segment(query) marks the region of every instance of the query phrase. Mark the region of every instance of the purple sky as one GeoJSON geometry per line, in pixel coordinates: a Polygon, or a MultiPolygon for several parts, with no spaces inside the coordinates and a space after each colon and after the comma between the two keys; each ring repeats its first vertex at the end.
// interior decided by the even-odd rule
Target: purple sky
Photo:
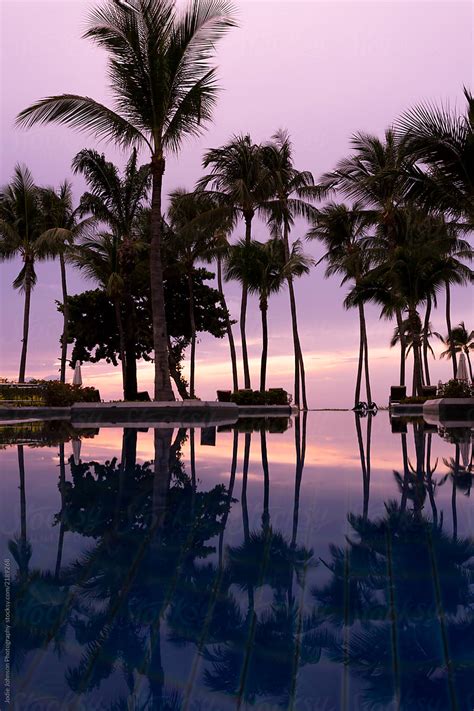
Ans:
{"type": "MultiPolygon", "coordinates": [[[[419,100],[448,100],[462,106],[462,85],[472,86],[473,32],[473,6],[471,2],[380,2],[242,2],[238,4],[240,28],[231,32],[217,48],[222,91],[213,122],[202,137],[185,145],[178,159],[169,159],[165,179],[166,192],[178,186],[191,188],[201,173],[200,160],[205,149],[222,144],[234,133],[250,132],[255,141],[267,140],[277,128],[287,128],[292,136],[297,167],[321,174],[347,153],[351,133],[360,130],[381,134],[394,118],[419,100]]],[[[12,123],[17,112],[40,97],[63,92],[85,94],[107,103],[105,55],[81,38],[90,1],[1,0],[1,23],[1,145],[0,184],[8,182],[16,162],[28,164],[38,184],[57,184],[70,175],[70,161],[79,149],[96,145],[92,138],[61,127],[39,127],[27,132],[15,130],[12,123]]],[[[306,351],[311,405],[321,407],[350,405],[352,395],[358,336],[356,314],[342,309],[343,293],[336,280],[324,281],[321,266],[297,285],[302,340],[306,351]]],[[[34,293],[27,375],[50,376],[57,372],[58,342],[61,325],[53,300],[60,298],[59,267],[54,263],[38,265],[38,284],[34,293]]],[[[19,358],[23,300],[10,286],[19,269],[19,263],[0,264],[0,376],[16,377],[19,358]]],[[[269,385],[291,387],[291,342],[286,292],[270,302],[270,343],[269,385]]],[[[369,309],[369,328],[375,400],[385,402],[389,384],[396,382],[397,354],[387,346],[394,325],[379,321],[377,309],[369,309]]],[[[197,392],[203,398],[214,398],[216,387],[230,384],[227,342],[204,337],[198,347],[197,392]]],[[[104,397],[120,397],[120,370],[98,365],[84,368],[85,382],[99,386],[104,397]]],[[[259,312],[255,301],[249,318],[250,352],[256,382],[260,349],[259,312]]],[[[454,293],[453,321],[464,319],[473,328],[472,295],[466,289],[454,293]]],[[[434,378],[448,379],[450,370],[444,360],[433,365],[434,378]]],[[[93,286],[71,273],[70,290],[74,293],[93,286]]],[[[151,389],[151,367],[140,368],[140,386],[151,389]]],[[[229,303],[234,316],[238,313],[238,291],[229,285],[229,303]]],[[[111,146],[98,146],[113,160],[123,164],[124,157],[111,146]]],[[[434,330],[444,330],[441,312],[433,317],[434,330]]],[[[254,236],[265,239],[265,225],[257,223],[254,236]]],[[[84,185],[75,179],[75,193],[78,198],[84,185]]],[[[308,250],[318,257],[318,246],[308,244],[308,250]]],[[[293,236],[303,236],[305,228],[301,224],[293,236]]]]}

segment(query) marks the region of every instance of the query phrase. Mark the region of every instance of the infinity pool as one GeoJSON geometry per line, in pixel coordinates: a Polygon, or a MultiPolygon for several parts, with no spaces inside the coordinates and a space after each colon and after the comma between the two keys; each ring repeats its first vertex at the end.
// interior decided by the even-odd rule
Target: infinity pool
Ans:
{"type": "Polygon", "coordinates": [[[21,711],[66,709],[95,710],[223,711],[241,709],[310,711],[395,709],[470,710],[474,709],[474,585],[473,454],[468,429],[441,433],[418,422],[391,427],[387,412],[359,420],[350,412],[316,412],[290,420],[241,421],[235,429],[103,429],[76,432],[64,423],[0,428],[0,542],[3,564],[1,591],[3,615],[1,704],[21,711]]]}

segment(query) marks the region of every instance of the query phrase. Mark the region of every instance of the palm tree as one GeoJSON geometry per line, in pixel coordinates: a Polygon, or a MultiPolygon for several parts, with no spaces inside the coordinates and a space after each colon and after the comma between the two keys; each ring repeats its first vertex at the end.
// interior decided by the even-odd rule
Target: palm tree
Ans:
{"type": "MultiPolygon", "coordinates": [[[[354,154],[338,162],[335,170],[322,176],[321,185],[327,189],[336,190],[346,197],[361,203],[373,218],[375,224],[380,226],[380,230],[391,252],[397,246],[397,212],[406,202],[409,197],[413,172],[413,160],[407,148],[406,139],[403,133],[397,134],[391,129],[387,129],[382,139],[366,133],[357,133],[352,136],[351,145],[354,154]]],[[[402,336],[400,358],[400,385],[405,385],[405,356],[407,344],[402,336]]],[[[394,312],[400,328],[403,316],[398,306],[394,312]]]]}
{"type": "Polygon", "coordinates": [[[210,64],[217,40],[235,23],[232,17],[233,8],[227,0],[193,0],[186,10],[178,12],[175,0],[135,0],[129,3],[117,3],[112,0],[106,0],[105,4],[93,10],[85,36],[107,51],[109,55],[109,78],[116,111],[88,97],[66,94],[44,98],[22,111],[17,118],[18,125],[28,127],[38,123],[61,123],[93,134],[98,138],[111,140],[123,148],[146,147],[151,158],[152,198],[150,272],[155,360],[155,400],[174,400],[170,381],[167,350],[168,343],[165,313],[161,251],[162,223],[162,186],[166,156],[171,152],[177,153],[184,138],[201,133],[203,124],[210,121],[217,94],[216,71],[210,64]]]}
{"type": "Polygon", "coordinates": [[[271,295],[279,292],[287,280],[288,274],[293,278],[309,273],[313,260],[303,253],[300,242],[296,242],[291,249],[289,260],[285,260],[285,248],[283,242],[278,238],[273,238],[264,244],[252,239],[249,244],[243,239],[230,248],[226,268],[226,280],[234,279],[245,285],[250,293],[258,294],[262,323],[262,348],[260,378],[260,391],[265,392],[268,349],[268,300],[271,295]]]}
{"type": "MultiPolygon", "coordinates": [[[[313,225],[307,234],[307,239],[319,239],[327,250],[322,258],[327,264],[325,276],[342,275],[341,285],[351,281],[358,286],[370,267],[370,260],[366,246],[366,242],[372,221],[370,216],[364,211],[362,202],[355,202],[352,207],[342,204],[330,203],[322,209],[317,212],[313,225]]],[[[365,364],[365,379],[368,404],[372,402],[369,368],[367,332],[363,300],[357,304],[359,312],[359,358],[354,400],[355,405],[359,404],[363,368],[365,364]]],[[[346,299],[345,306],[350,306],[346,299]]]]}
{"type": "MultiPolygon", "coordinates": [[[[77,154],[73,160],[72,165],[74,172],[82,174],[85,178],[89,189],[81,198],[79,209],[81,215],[89,214],[109,228],[115,245],[115,268],[116,278],[114,286],[117,322],[122,339],[122,366],[125,375],[124,390],[126,399],[131,400],[136,399],[137,394],[136,349],[136,318],[132,294],[131,283],[136,265],[138,253],[145,248],[141,243],[140,220],[144,203],[147,197],[150,184],[150,165],[138,166],[137,152],[134,148],[121,177],[116,166],[95,150],[84,149],[77,154]],[[124,311],[123,324],[120,312],[122,304],[124,311]]],[[[85,260],[82,254],[80,261],[85,260]]]]}
{"type": "Polygon", "coordinates": [[[39,191],[35,185],[30,171],[24,166],[16,165],[12,182],[0,191],[0,260],[13,259],[19,257],[23,265],[12,286],[25,295],[24,308],[22,348],[19,371],[19,383],[25,383],[25,377],[29,332],[29,324],[32,292],[37,280],[35,265],[36,261],[52,256],[48,253],[46,245],[39,239],[42,233],[43,219],[39,191]]]}
{"type": "MultiPolygon", "coordinates": [[[[227,215],[233,225],[241,216],[245,224],[245,244],[250,244],[252,237],[252,225],[255,214],[263,211],[263,207],[271,195],[273,189],[263,162],[262,146],[253,143],[249,135],[234,136],[225,146],[207,151],[203,159],[203,168],[211,168],[210,173],[199,180],[197,184],[197,190],[210,192],[219,202],[222,208],[227,208],[227,215]]],[[[248,289],[245,279],[242,283],[242,292],[240,316],[240,326],[245,388],[251,387],[246,331],[246,320],[248,289]]]]}
{"type": "MultiPolygon", "coordinates": [[[[262,147],[263,162],[273,183],[274,194],[267,203],[266,207],[269,213],[268,221],[273,231],[277,236],[281,234],[285,248],[285,257],[288,261],[290,254],[290,236],[295,218],[302,217],[310,221],[315,211],[310,201],[316,197],[320,197],[322,192],[320,188],[316,187],[312,173],[308,171],[300,171],[295,168],[293,160],[293,149],[288,132],[281,130],[276,132],[270,141],[262,147]]],[[[289,291],[295,363],[294,394],[295,405],[300,406],[300,384],[303,409],[308,410],[307,401],[304,362],[298,329],[297,309],[293,282],[291,276],[287,278],[289,291]]]]}
{"type": "Polygon", "coordinates": [[[414,394],[420,394],[423,382],[421,351],[423,329],[418,309],[447,284],[464,284],[472,279],[472,272],[467,266],[451,255],[452,237],[449,227],[442,219],[418,210],[406,209],[398,211],[396,216],[398,241],[398,247],[390,253],[390,240],[379,231],[371,255],[375,265],[358,284],[348,298],[348,303],[356,305],[364,299],[375,301],[383,306],[382,314],[389,317],[396,311],[401,313],[406,310],[409,334],[413,344],[414,368],[413,376],[414,386],[414,394]]]}
{"type": "Polygon", "coordinates": [[[439,357],[451,359],[453,357],[453,353],[459,353],[463,352],[466,356],[470,374],[471,382],[473,379],[473,373],[470,355],[470,351],[474,350],[474,331],[468,332],[463,321],[451,330],[451,337],[448,335],[445,337],[438,333],[434,333],[442,342],[446,346],[446,350],[441,353],[439,357]]]}
{"type": "MultiPolygon", "coordinates": [[[[86,277],[97,282],[113,303],[117,327],[119,334],[119,355],[121,363],[124,399],[128,399],[128,385],[130,378],[127,372],[126,341],[121,306],[123,296],[124,284],[120,271],[119,244],[117,239],[113,234],[106,232],[98,232],[78,244],[75,251],[71,256],[71,260],[83,273],[86,277]]],[[[132,365],[130,357],[128,361],[132,365]]]]}
{"type": "MultiPolygon", "coordinates": [[[[431,330],[431,324],[426,321],[426,317],[423,325],[419,324],[418,329],[420,332],[420,338],[423,354],[422,375],[423,383],[427,385],[431,385],[428,356],[429,351],[435,358],[433,349],[430,344],[429,340],[433,334],[431,330]]],[[[406,318],[402,320],[401,326],[396,326],[390,343],[390,347],[396,346],[400,341],[402,336],[405,339],[406,349],[405,357],[407,358],[413,350],[414,345],[412,328],[409,320],[406,318]]],[[[429,313],[432,297],[428,295],[426,311],[429,313]]]]}
{"type": "Polygon", "coordinates": [[[71,252],[75,241],[79,235],[84,234],[92,224],[91,220],[78,221],[78,211],[73,209],[72,188],[70,182],[64,181],[57,191],[53,188],[45,188],[40,190],[40,196],[45,230],[40,237],[39,243],[45,245],[53,254],[59,256],[62,294],[63,329],[61,340],[60,382],[65,383],[67,357],[69,310],[67,285],[66,262],[71,252]]]}
{"type": "Polygon", "coordinates": [[[466,112],[462,113],[445,105],[436,106],[430,103],[423,103],[406,112],[398,121],[398,128],[407,138],[407,149],[419,166],[412,189],[417,198],[429,208],[447,212],[455,217],[466,221],[471,229],[474,223],[474,98],[469,90],[465,88],[464,95],[467,102],[466,112]]]}
{"type": "MultiPolygon", "coordinates": [[[[170,194],[170,206],[168,212],[171,230],[169,247],[182,266],[187,279],[189,302],[191,333],[190,392],[190,397],[195,398],[195,369],[196,335],[195,303],[193,277],[195,266],[198,261],[208,261],[214,258],[216,252],[220,252],[221,244],[220,235],[225,228],[225,224],[220,224],[214,217],[208,222],[201,218],[211,214],[216,205],[211,196],[204,193],[187,193],[182,189],[177,189],[170,194]]],[[[230,329],[230,342],[233,342],[230,320],[227,315],[227,333],[230,329]]],[[[235,352],[234,347],[232,360],[235,376],[236,372],[235,352]]],[[[223,299],[222,283],[220,283],[220,294],[223,299]]]]}

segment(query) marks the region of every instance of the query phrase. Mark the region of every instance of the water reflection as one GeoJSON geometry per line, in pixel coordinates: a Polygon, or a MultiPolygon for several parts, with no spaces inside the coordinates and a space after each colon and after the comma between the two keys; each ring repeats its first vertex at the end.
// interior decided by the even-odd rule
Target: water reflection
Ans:
{"type": "Polygon", "coordinates": [[[61,427],[2,432],[8,501],[18,517],[4,544],[12,566],[13,643],[11,660],[14,708],[183,709],[446,709],[472,709],[474,696],[474,543],[469,509],[473,470],[473,447],[470,430],[438,433],[418,420],[392,435],[381,415],[364,418],[339,412],[329,424],[302,413],[289,423],[244,422],[229,432],[158,428],[148,433],[125,428],[114,457],[102,454],[99,432],[86,433],[102,455],[92,459],[65,445],[79,435],[61,427]],[[53,515],[42,522],[54,535],[45,547],[32,517],[45,488],[53,515]],[[343,441],[339,467],[321,468],[315,456],[308,459],[308,440],[311,448],[333,449],[343,441]],[[142,437],[152,438],[153,458],[143,461],[138,454],[142,437]],[[291,441],[294,453],[292,470],[280,454],[291,441]],[[52,444],[59,449],[54,464],[41,454],[52,444]],[[398,450],[397,469],[379,465],[398,450]]]}

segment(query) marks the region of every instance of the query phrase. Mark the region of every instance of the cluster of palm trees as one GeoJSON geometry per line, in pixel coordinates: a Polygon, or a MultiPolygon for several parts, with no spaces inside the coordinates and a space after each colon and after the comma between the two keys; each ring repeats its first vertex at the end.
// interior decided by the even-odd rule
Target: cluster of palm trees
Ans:
{"type": "MultiPolygon", "coordinates": [[[[53,253],[60,255],[64,295],[66,291],[64,251],[75,235],[95,229],[83,242],[76,263],[100,282],[115,303],[130,302],[126,265],[143,246],[138,230],[144,201],[151,190],[148,218],[148,271],[152,312],[156,400],[174,399],[170,382],[163,277],[163,255],[168,247],[178,253],[188,278],[191,330],[190,396],[195,397],[196,326],[193,311],[192,270],[197,261],[216,261],[219,293],[226,309],[221,276],[239,280],[241,287],[240,329],[244,388],[251,388],[246,326],[248,295],[258,293],[262,322],[263,343],[259,386],[265,390],[268,346],[267,308],[269,296],[288,285],[294,352],[294,403],[307,409],[304,357],[298,327],[294,279],[308,272],[314,261],[302,251],[301,240],[290,241],[296,219],[310,222],[306,238],[319,240],[325,248],[326,276],[337,274],[351,287],[343,304],[358,308],[360,331],[359,358],[354,401],[358,403],[364,375],[369,404],[371,400],[368,338],[364,307],[368,301],[381,306],[383,316],[397,320],[393,343],[400,343],[400,384],[406,384],[406,354],[413,353],[413,392],[417,395],[430,380],[429,359],[432,311],[442,290],[446,291],[446,341],[456,378],[457,348],[451,315],[451,286],[470,283],[472,250],[465,236],[473,228],[474,204],[474,99],[466,89],[467,110],[462,112],[424,104],[406,114],[380,138],[360,132],[353,137],[351,154],[316,182],[312,173],[295,168],[289,135],[281,130],[269,141],[256,145],[249,135],[234,136],[226,145],[207,151],[202,162],[205,173],[191,192],[181,189],[171,193],[169,214],[164,221],[162,200],[166,155],[178,152],[185,137],[198,134],[211,117],[216,98],[216,70],[211,61],[217,40],[235,23],[234,10],[226,0],[195,0],[182,12],[172,0],[135,0],[127,4],[110,0],[92,12],[85,36],[107,50],[114,110],[87,97],[65,94],[42,99],[19,114],[18,125],[28,127],[38,123],[62,123],[133,151],[122,180],[113,165],[93,151],[82,151],[72,165],[90,181],[91,191],[82,199],[78,212],[72,209],[69,186],[65,184],[54,199],[59,206],[46,230],[36,225],[35,206],[27,215],[20,197],[33,187],[28,171],[17,170],[13,183],[0,197],[3,258],[20,253],[25,265],[14,285],[25,290],[25,322],[20,382],[25,374],[29,306],[34,279],[34,260],[53,253]],[[253,238],[255,218],[265,221],[270,237],[264,244],[253,238]],[[235,244],[229,244],[229,237],[241,224],[246,235],[235,244]],[[138,168],[137,153],[141,149],[149,154],[149,164],[138,168]],[[317,209],[314,201],[329,197],[326,206],[317,209]],[[91,253],[98,258],[92,267],[91,253]]],[[[127,348],[133,345],[133,321],[119,325],[124,379],[127,348]]],[[[240,383],[230,314],[227,321],[234,390],[240,383]]],[[[67,339],[62,335],[61,377],[65,368],[67,339]]],[[[67,332],[67,305],[63,312],[67,332]]]]}

